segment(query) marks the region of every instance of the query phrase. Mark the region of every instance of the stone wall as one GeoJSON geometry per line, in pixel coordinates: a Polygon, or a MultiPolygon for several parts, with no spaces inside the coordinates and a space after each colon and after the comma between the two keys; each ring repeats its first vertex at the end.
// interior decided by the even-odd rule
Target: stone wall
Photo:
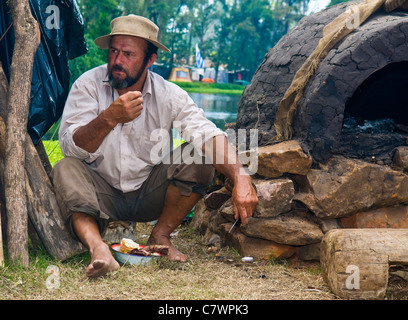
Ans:
{"type": "Polygon", "coordinates": [[[295,257],[305,260],[319,260],[320,243],[325,233],[332,229],[341,228],[406,228],[408,224],[408,177],[405,173],[408,168],[407,161],[407,147],[400,147],[394,153],[394,161],[393,166],[380,165],[342,156],[333,156],[324,164],[313,164],[312,158],[304,152],[297,141],[293,140],[258,148],[258,172],[253,177],[259,200],[258,207],[246,225],[235,227],[229,232],[234,220],[231,198],[232,185],[228,180],[216,191],[209,193],[197,204],[191,224],[197,231],[202,232],[210,245],[216,243],[235,247],[243,256],[251,256],[255,259],[286,259],[295,257]]]}

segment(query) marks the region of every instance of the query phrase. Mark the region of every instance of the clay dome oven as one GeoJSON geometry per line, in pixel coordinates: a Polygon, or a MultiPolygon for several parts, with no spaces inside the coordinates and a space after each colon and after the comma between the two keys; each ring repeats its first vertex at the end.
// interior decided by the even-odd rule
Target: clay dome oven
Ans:
{"type": "MultiPolygon", "coordinates": [[[[392,152],[396,147],[407,144],[408,130],[408,12],[398,9],[387,14],[382,7],[366,21],[337,44],[320,63],[315,73],[308,81],[293,118],[293,138],[299,141],[304,149],[310,153],[315,161],[324,162],[334,154],[338,154],[361,159],[372,159],[386,163],[390,162],[392,152]]],[[[236,128],[259,129],[259,146],[271,144],[277,140],[274,125],[279,105],[295,74],[313,51],[322,36],[322,28],[353,4],[361,1],[348,1],[306,17],[271,49],[258,69],[251,83],[246,88],[239,104],[236,128]]]]}

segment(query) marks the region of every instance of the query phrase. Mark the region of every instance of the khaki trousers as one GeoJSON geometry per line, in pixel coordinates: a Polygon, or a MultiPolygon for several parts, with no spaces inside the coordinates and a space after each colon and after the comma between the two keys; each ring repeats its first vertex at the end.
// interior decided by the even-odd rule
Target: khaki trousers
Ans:
{"type": "Polygon", "coordinates": [[[97,173],[80,160],[68,157],[61,160],[55,165],[51,173],[51,177],[62,214],[72,235],[77,238],[71,224],[72,213],[79,212],[89,214],[96,219],[102,235],[109,221],[124,220],[139,222],[153,221],[159,218],[163,209],[167,189],[170,184],[177,186],[182,195],[189,196],[192,192],[204,195],[214,178],[215,168],[211,165],[205,163],[203,158],[202,164],[186,164],[178,159],[174,159],[171,153],[169,162],[160,163],[154,167],[148,178],[137,191],[126,193],[112,187],[97,173]]]}

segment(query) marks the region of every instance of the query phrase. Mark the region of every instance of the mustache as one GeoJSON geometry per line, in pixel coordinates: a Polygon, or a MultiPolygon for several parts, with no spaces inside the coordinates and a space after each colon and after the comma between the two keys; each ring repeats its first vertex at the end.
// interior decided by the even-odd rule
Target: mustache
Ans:
{"type": "Polygon", "coordinates": [[[111,72],[116,71],[120,71],[125,73],[128,74],[127,70],[126,70],[122,67],[118,65],[115,65],[111,67],[111,72]]]}

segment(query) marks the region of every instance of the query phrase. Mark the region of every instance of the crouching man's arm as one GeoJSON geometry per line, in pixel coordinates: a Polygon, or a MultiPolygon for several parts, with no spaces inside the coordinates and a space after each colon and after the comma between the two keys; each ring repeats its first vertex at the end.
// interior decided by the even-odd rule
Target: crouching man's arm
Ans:
{"type": "Polygon", "coordinates": [[[228,142],[227,138],[222,135],[217,135],[204,144],[203,149],[207,156],[210,158],[215,169],[233,181],[234,185],[232,193],[232,200],[235,217],[236,219],[240,218],[243,225],[247,223],[248,218],[252,216],[258,202],[258,198],[255,190],[252,185],[251,178],[246,172],[239,160],[236,152],[228,142]]]}

